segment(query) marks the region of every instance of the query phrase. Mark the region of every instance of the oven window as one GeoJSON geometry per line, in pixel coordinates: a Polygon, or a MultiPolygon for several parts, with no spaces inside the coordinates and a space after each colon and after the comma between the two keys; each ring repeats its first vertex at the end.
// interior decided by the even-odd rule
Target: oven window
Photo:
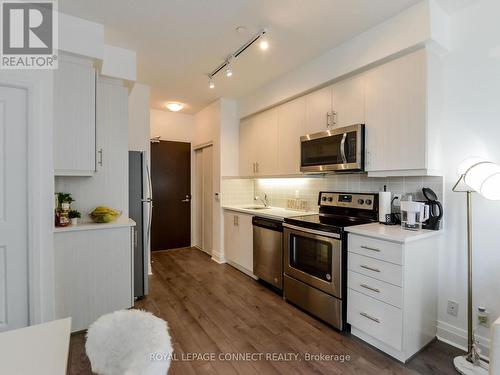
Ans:
{"type": "Polygon", "coordinates": [[[290,251],[289,258],[290,266],[303,272],[329,282],[332,280],[332,253],[333,251],[332,244],[328,242],[293,234],[290,234],[290,251]]]}

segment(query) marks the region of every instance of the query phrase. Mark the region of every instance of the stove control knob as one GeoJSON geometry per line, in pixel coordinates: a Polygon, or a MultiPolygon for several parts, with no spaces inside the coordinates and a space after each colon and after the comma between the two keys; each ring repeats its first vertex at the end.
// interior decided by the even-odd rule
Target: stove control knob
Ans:
{"type": "Polygon", "coordinates": [[[334,201],[333,200],[333,197],[329,197],[328,200],[330,202],[334,201]]]}
{"type": "Polygon", "coordinates": [[[361,205],[365,203],[363,199],[358,199],[358,204],[361,205]]]}
{"type": "Polygon", "coordinates": [[[322,200],[324,203],[327,199],[327,197],[323,196],[322,199],[322,200]]]}
{"type": "Polygon", "coordinates": [[[364,202],[368,205],[371,205],[372,204],[372,200],[370,199],[368,199],[364,202]]]}

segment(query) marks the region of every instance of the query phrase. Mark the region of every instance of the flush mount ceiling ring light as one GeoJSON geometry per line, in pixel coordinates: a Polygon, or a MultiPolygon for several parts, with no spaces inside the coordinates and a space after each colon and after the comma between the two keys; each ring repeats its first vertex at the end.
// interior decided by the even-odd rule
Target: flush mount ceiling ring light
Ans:
{"type": "Polygon", "coordinates": [[[225,70],[225,74],[228,78],[233,75],[233,71],[232,62],[251,46],[258,41],[260,41],[259,45],[261,50],[266,51],[269,47],[269,42],[267,38],[268,33],[267,29],[263,29],[239,48],[233,53],[228,56],[225,61],[213,70],[208,76],[209,82],[208,84],[210,89],[215,88],[214,78],[217,74],[223,70],[225,70]]]}

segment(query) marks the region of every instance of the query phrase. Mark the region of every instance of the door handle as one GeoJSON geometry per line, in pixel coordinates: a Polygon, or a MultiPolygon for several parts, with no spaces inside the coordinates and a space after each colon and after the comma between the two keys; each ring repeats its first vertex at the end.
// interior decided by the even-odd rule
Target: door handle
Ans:
{"type": "Polygon", "coordinates": [[[372,291],[378,293],[380,293],[380,290],[376,288],[370,286],[366,284],[363,283],[359,285],[364,288],[372,291]]]}
{"type": "Polygon", "coordinates": [[[373,317],[368,314],[364,312],[360,312],[360,315],[364,317],[377,323],[380,323],[380,320],[377,318],[373,317]]]}
{"type": "Polygon", "coordinates": [[[342,160],[344,164],[347,164],[346,152],[345,147],[346,145],[346,141],[347,133],[344,133],[342,138],[340,147],[341,155],[342,160]]]}
{"type": "Polygon", "coordinates": [[[371,251],[380,252],[381,250],[379,249],[366,246],[361,246],[362,249],[371,250],[371,251]]]}
{"type": "Polygon", "coordinates": [[[190,195],[186,195],[186,198],[180,201],[186,203],[191,201],[190,195]]]}
{"type": "Polygon", "coordinates": [[[380,269],[375,268],[365,265],[360,265],[360,267],[374,272],[381,272],[380,269]]]}

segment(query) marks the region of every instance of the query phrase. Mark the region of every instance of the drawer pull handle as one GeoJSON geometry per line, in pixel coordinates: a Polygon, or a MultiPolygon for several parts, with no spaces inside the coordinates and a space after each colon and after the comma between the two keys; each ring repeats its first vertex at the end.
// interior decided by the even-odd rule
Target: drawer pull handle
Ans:
{"type": "Polygon", "coordinates": [[[381,252],[381,250],[379,249],[366,246],[361,246],[362,250],[363,249],[369,250],[377,252],[381,252]]]}
{"type": "Polygon", "coordinates": [[[378,293],[380,293],[380,290],[378,289],[365,284],[360,284],[360,286],[364,288],[372,291],[378,293]]]}
{"type": "Polygon", "coordinates": [[[360,267],[374,272],[381,272],[380,269],[375,268],[368,266],[364,265],[360,265],[360,267]]]}
{"type": "Polygon", "coordinates": [[[360,312],[360,315],[364,317],[377,323],[380,323],[380,320],[377,318],[373,317],[368,314],[364,312],[360,312]]]}

